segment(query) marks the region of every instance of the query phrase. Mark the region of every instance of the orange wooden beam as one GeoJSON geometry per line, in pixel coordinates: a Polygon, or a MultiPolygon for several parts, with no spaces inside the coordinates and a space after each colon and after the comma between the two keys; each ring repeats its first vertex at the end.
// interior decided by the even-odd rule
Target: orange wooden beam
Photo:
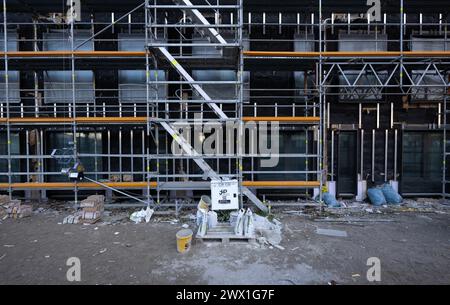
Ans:
{"type": "MultiPolygon", "coordinates": [[[[61,117],[25,117],[23,118],[10,118],[9,121],[11,123],[71,123],[75,122],[78,123],[147,123],[147,117],[79,117],[75,118],[61,117]]],[[[257,122],[264,121],[270,121],[287,122],[310,123],[316,123],[320,122],[320,117],[277,117],[264,116],[260,117],[243,117],[242,120],[246,122],[253,121],[257,122]]],[[[4,123],[8,122],[7,118],[0,118],[0,123],[4,123]]]]}
{"type": "MultiPolygon", "coordinates": [[[[242,186],[253,187],[319,187],[320,183],[316,181],[244,181],[242,186]]],[[[27,182],[23,183],[11,183],[11,189],[55,189],[74,188],[76,183],[68,182],[45,182],[41,183],[37,182],[27,182]]],[[[147,182],[143,181],[138,182],[101,182],[110,187],[121,189],[134,188],[143,188],[147,187],[147,182]]],[[[103,188],[99,185],[91,182],[80,182],[76,184],[78,188],[103,188]]],[[[0,183],[0,189],[9,189],[9,184],[7,183],[0,183]]],[[[150,182],[150,187],[157,187],[157,182],[150,182]]]]}
{"type": "MultiPolygon", "coordinates": [[[[74,188],[76,183],[68,182],[47,182],[41,183],[27,182],[25,183],[12,183],[10,188],[17,189],[55,189],[74,188]]],[[[109,187],[118,188],[143,188],[147,187],[147,182],[101,182],[109,187]]],[[[103,187],[95,183],[89,182],[80,182],[76,184],[78,188],[101,188],[103,187]]],[[[9,187],[8,183],[0,183],[0,189],[6,189],[9,187]]],[[[150,182],[150,187],[156,187],[156,182],[150,182]]]]}
{"type": "MultiPolygon", "coordinates": [[[[23,118],[10,118],[9,121],[11,123],[50,123],[48,124],[55,123],[73,123],[74,121],[77,123],[147,123],[147,117],[79,117],[75,118],[53,117],[49,117],[29,118],[25,117],[23,118]]],[[[4,123],[8,122],[8,118],[0,118],[0,123],[4,123]]]]}
{"type": "MultiPolygon", "coordinates": [[[[342,51],[314,52],[277,51],[244,51],[243,54],[249,57],[309,57],[313,58],[321,55],[325,57],[397,57],[402,55],[406,57],[450,57],[450,51],[404,51],[403,53],[398,51],[366,51],[354,52],[342,51]]],[[[6,52],[6,55],[11,58],[54,57],[68,57],[73,54],[76,57],[144,57],[147,53],[143,51],[62,51],[13,51],[9,52],[6,52]]],[[[0,52],[0,57],[5,57],[5,52],[0,52]]]]}
{"type": "Polygon", "coordinates": [[[316,181],[243,181],[242,185],[244,186],[251,187],[319,187],[320,183],[316,181]]]}
{"type": "MultiPolygon", "coordinates": [[[[67,57],[72,56],[72,54],[76,57],[143,57],[146,55],[146,51],[73,51],[75,52],[69,51],[13,51],[11,52],[6,52],[7,56],[12,58],[23,57],[67,57]]],[[[5,56],[5,52],[0,52],[0,56],[5,56]]]]}
{"type": "Polygon", "coordinates": [[[268,121],[289,122],[310,123],[316,123],[320,122],[320,117],[275,117],[264,116],[260,117],[243,117],[242,120],[246,122],[253,121],[257,122],[264,121],[268,121]]]}
{"type": "Polygon", "coordinates": [[[391,51],[363,52],[365,51],[357,52],[335,51],[321,52],[306,52],[284,51],[244,51],[243,54],[249,57],[312,57],[310,58],[317,57],[321,55],[325,57],[397,57],[402,55],[406,57],[450,57],[450,51],[407,51],[403,52],[395,51],[391,51]]]}

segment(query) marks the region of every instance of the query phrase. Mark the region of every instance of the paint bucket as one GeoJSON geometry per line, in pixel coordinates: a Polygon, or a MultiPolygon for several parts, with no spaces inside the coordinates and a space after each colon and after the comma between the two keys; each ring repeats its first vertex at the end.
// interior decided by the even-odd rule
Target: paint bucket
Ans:
{"type": "Polygon", "coordinates": [[[177,243],[177,250],[180,254],[181,253],[187,252],[190,248],[193,234],[193,231],[189,229],[182,229],[176,233],[177,243]]]}
{"type": "Polygon", "coordinates": [[[209,196],[203,195],[200,200],[198,204],[198,209],[201,209],[205,211],[208,211],[211,204],[211,200],[209,196]]]}

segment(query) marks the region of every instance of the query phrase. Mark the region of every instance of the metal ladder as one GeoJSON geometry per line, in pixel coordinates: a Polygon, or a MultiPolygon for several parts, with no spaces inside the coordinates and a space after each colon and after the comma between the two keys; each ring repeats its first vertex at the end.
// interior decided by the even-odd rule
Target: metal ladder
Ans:
{"type": "MultiPolygon", "coordinates": [[[[229,118],[220,108],[216,103],[211,102],[212,98],[204,91],[202,87],[194,83],[195,81],[191,75],[187,72],[169,52],[166,47],[157,47],[153,49],[158,50],[178,73],[187,81],[192,83],[191,86],[204,100],[208,101],[207,105],[218,115],[221,120],[227,120],[229,118]]],[[[198,152],[194,150],[190,144],[176,131],[176,127],[169,122],[161,122],[161,125],[173,138],[188,155],[193,157],[194,162],[202,169],[207,178],[220,180],[220,177],[201,156],[198,152]]],[[[226,40],[213,28],[206,27],[201,33],[216,42],[224,46],[228,44],[226,40]]],[[[262,211],[267,212],[268,208],[255,196],[251,190],[241,185],[242,193],[262,211]]],[[[194,20],[203,24],[204,25],[211,25],[199,10],[193,8],[189,9],[183,8],[182,10],[191,16],[194,20]]],[[[189,0],[173,0],[174,3],[185,6],[194,6],[189,0]]]]}

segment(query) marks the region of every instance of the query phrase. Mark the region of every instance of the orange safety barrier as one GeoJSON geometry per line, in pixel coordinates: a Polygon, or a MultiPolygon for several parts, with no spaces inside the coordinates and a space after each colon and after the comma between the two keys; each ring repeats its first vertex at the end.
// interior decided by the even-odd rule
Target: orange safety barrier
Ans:
{"type": "Polygon", "coordinates": [[[320,122],[320,117],[275,117],[264,116],[260,117],[243,117],[242,120],[247,122],[250,121],[260,122],[261,121],[268,121],[289,122],[310,123],[316,123],[320,122]]]}
{"type": "Polygon", "coordinates": [[[321,55],[324,57],[398,57],[402,55],[405,57],[450,57],[450,51],[406,51],[402,52],[396,51],[389,51],[367,52],[363,51],[357,52],[337,51],[317,52],[306,52],[284,51],[244,51],[243,54],[249,57],[318,57],[321,55]]]}
{"type": "MultiPolygon", "coordinates": [[[[79,117],[75,118],[53,117],[49,117],[29,118],[23,117],[25,118],[10,118],[9,121],[11,123],[73,123],[74,121],[77,123],[147,123],[147,117],[79,117]]],[[[1,118],[0,123],[4,123],[8,122],[8,118],[1,118]]]]}
{"type": "MultiPolygon", "coordinates": [[[[6,55],[11,58],[24,57],[67,57],[72,56],[72,54],[76,57],[144,57],[147,53],[144,51],[73,51],[75,52],[69,51],[12,51],[10,52],[6,52],[6,55]]],[[[5,57],[5,52],[0,52],[0,56],[5,57]]]]}
{"type": "MultiPolygon", "coordinates": [[[[7,189],[11,186],[12,189],[56,189],[73,188],[75,187],[75,183],[69,182],[42,182],[44,183],[36,182],[26,182],[24,183],[11,183],[11,185],[7,183],[0,183],[0,189],[7,189]]],[[[320,183],[316,181],[244,181],[242,186],[253,187],[319,187],[320,183]]],[[[132,188],[147,188],[147,182],[143,181],[139,182],[101,182],[110,187],[121,189],[132,188]]],[[[76,185],[79,188],[102,188],[102,186],[91,182],[78,182],[76,185]]],[[[156,188],[157,182],[150,182],[150,187],[156,188]]]]}
{"type": "MultiPolygon", "coordinates": [[[[402,52],[398,51],[376,51],[378,52],[366,51],[355,52],[341,51],[311,52],[281,51],[243,51],[243,55],[250,57],[318,57],[321,55],[325,57],[397,57],[402,55],[405,57],[450,57],[450,51],[406,51],[402,52]]],[[[62,51],[12,51],[6,53],[7,56],[11,58],[19,58],[24,57],[28,58],[35,57],[68,57],[73,55],[76,57],[144,57],[147,53],[143,51],[62,51]]],[[[4,57],[5,52],[0,52],[0,57],[4,57]]]]}

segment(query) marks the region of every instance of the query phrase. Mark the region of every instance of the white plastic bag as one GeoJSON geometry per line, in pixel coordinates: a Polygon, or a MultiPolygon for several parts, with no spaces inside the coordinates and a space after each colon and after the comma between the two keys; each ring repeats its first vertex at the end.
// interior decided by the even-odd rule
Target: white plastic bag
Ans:
{"type": "Polygon", "coordinates": [[[240,209],[238,214],[234,230],[236,235],[243,235],[244,231],[244,217],[245,211],[244,209],[240,209]]]}
{"type": "Polygon", "coordinates": [[[254,237],[255,233],[254,222],[253,218],[253,214],[250,208],[248,208],[246,213],[244,217],[244,236],[250,237],[254,237]]]}
{"type": "Polygon", "coordinates": [[[196,215],[196,225],[199,226],[201,225],[202,219],[202,210],[200,209],[198,209],[196,215]]]}
{"type": "Polygon", "coordinates": [[[198,210],[201,212],[201,222],[198,231],[198,235],[201,236],[205,236],[207,231],[208,223],[208,216],[207,212],[206,212],[202,210],[198,210]]]}
{"type": "Polygon", "coordinates": [[[147,206],[146,210],[145,211],[145,220],[147,224],[150,220],[154,212],[154,210],[147,206]]]}
{"type": "Polygon", "coordinates": [[[144,210],[145,209],[141,209],[140,211],[132,213],[130,217],[130,220],[136,223],[136,224],[141,222],[144,220],[148,223],[150,220],[154,212],[154,210],[148,207],[144,210]]]}
{"type": "Polygon", "coordinates": [[[208,228],[212,228],[216,226],[217,226],[218,221],[218,217],[217,213],[213,211],[209,211],[208,214],[208,228]]]}

